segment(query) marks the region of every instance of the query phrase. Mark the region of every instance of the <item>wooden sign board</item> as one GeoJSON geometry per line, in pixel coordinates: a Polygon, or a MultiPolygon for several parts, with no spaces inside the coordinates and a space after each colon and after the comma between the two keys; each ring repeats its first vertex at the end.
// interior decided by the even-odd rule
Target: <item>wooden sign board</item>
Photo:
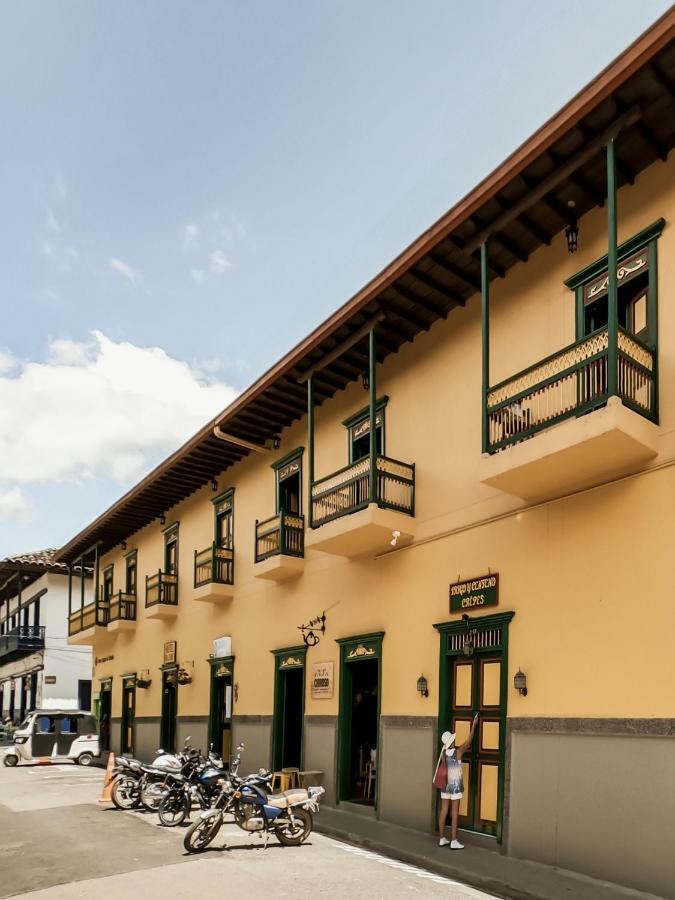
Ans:
{"type": "Polygon", "coordinates": [[[164,665],[172,664],[176,663],[177,656],[176,652],[177,642],[175,641],[169,641],[164,643],[164,665]]]}
{"type": "Polygon", "coordinates": [[[330,699],[333,695],[334,673],[334,662],[329,662],[314,663],[312,667],[311,694],[312,699],[330,699]]]}
{"type": "Polygon", "coordinates": [[[495,573],[451,584],[449,588],[449,595],[450,613],[465,613],[480,608],[498,605],[498,596],[499,574],[495,573]]]}

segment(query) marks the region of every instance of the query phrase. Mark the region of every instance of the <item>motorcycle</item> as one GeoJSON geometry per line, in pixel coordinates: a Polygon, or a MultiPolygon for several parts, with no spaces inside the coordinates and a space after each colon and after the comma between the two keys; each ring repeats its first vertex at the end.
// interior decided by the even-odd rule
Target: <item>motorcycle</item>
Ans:
{"type": "Polygon", "coordinates": [[[169,787],[158,807],[158,812],[161,823],[167,827],[173,827],[181,824],[189,816],[193,802],[197,802],[201,809],[210,809],[219,792],[218,783],[228,774],[224,771],[222,759],[210,751],[207,760],[198,759],[192,767],[187,767],[180,773],[172,773],[168,775],[169,787]]]}
{"type": "Polygon", "coordinates": [[[182,752],[170,755],[161,749],[151,765],[146,765],[135,759],[128,759],[121,756],[116,758],[116,763],[113,772],[113,782],[111,790],[111,800],[116,807],[122,809],[130,809],[143,805],[148,811],[156,811],[162,798],[168,789],[167,778],[170,773],[180,773],[183,768],[195,755],[199,756],[198,751],[192,750],[189,745],[190,738],[188,737],[182,752]]]}
{"type": "MultiPolygon", "coordinates": [[[[323,787],[290,790],[279,794],[268,794],[260,785],[249,780],[240,781],[236,778],[230,778],[222,781],[221,789],[212,809],[202,812],[186,833],[183,845],[188,852],[195,853],[204,851],[220,831],[226,813],[231,813],[236,824],[245,831],[265,833],[267,846],[270,835],[274,835],[282,845],[298,846],[307,839],[313,829],[313,815],[319,811],[320,796],[325,792],[323,787]]],[[[237,772],[243,745],[239,745],[233,765],[237,772]]]]}

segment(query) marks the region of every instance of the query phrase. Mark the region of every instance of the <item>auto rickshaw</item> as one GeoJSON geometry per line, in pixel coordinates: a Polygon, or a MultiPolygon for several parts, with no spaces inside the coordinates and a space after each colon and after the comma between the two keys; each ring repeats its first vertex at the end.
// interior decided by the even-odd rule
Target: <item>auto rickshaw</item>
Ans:
{"type": "Polygon", "coordinates": [[[16,766],[20,761],[29,762],[47,758],[55,762],[70,760],[84,766],[91,765],[94,759],[100,756],[99,740],[96,719],[90,712],[74,710],[42,709],[29,713],[13,735],[13,744],[3,752],[3,762],[5,766],[16,766]]]}

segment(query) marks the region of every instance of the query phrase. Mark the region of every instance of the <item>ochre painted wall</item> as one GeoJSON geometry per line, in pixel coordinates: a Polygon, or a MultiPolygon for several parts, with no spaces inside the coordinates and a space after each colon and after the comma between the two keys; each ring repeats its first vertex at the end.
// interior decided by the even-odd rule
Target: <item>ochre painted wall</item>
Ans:
{"type": "MultiPolygon", "coordinates": [[[[150,668],[152,688],[137,691],[136,715],[159,716],[163,641],[177,640],[180,663],[194,662],[193,684],[179,688],[179,716],[208,713],[209,655],[213,638],[231,634],[239,694],[235,714],[271,714],[273,705],[273,649],[299,643],[297,626],[326,610],[328,628],[320,644],[308,652],[307,663],[334,660],[336,682],[333,700],[306,700],[307,715],[337,715],[338,637],[384,630],[382,715],[435,715],[438,708],[438,636],[431,623],[448,620],[448,584],[457,579],[499,570],[501,581],[500,609],[517,612],[510,629],[509,678],[519,667],[528,673],[528,698],[509,692],[508,715],[640,717],[675,716],[674,668],[670,646],[675,627],[675,609],[671,597],[675,468],[665,468],[533,509],[479,482],[481,406],[481,347],[479,302],[477,296],[378,366],[378,393],[391,397],[386,412],[386,454],[417,465],[416,545],[373,560],[349,561],[315,551],[308,553],[303,576],[282,586],[253,577],[254,522],[274,514],[274,475],[270,464],[307,440],[305,421],[286,431],[278,454],[254,455],[219,477],[218,490],[235,487],[235,598],[218,604],[192,601],[193,552],[209,546],[214,532],[210,486],[167,512],[166,524],[180,521],[179,607],[173,620],[146,620],[144,605],[144,576],[158,570],[163,557],[162,526],[156,521],[128,540],[128,549],[138,548],[139,619],[134,631],[97,639],[93,656],[115,658],[96,667],[96,678],[114,675],[113,716],[120,716],[119,674],[150,668]],[[429,678],[430,698],[420,698],[414,686],[421,671],[429,678]]],[[[492,286],[492,380],[493,384],[574,340],[574,298],[562,281],[606,251],[605,210],[596,210],[580,221],[579,253],[570,257],[561,234],[492,286]]],[[[668,223],[658,244],[661,420],[657,466],[675,457],[675,237],[668,223]]],[[[624,240],[658,218],[675,215],[675,160],[653,166],[619,194],[619,239],[624,240]]],[[[367,403],[367,393],[356,383],[317,410],[316,477],[326,475],[347,464],[347,433],[340,421],[367,403]]],[[[115,590],[123,587],[124,555],[119,548],[101,561],[115,563],[115,590]]],[[[307,510],[306,455],[303,506],[307,510]]]]}

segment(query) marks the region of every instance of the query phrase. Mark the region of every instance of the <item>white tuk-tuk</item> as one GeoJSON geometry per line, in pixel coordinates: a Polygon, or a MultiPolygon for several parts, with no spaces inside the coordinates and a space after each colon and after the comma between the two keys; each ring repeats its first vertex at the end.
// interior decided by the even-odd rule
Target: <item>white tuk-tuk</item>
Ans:
{"type": "Polygon", "coordinates": [[[99,740],[96,719],[89,711],[46,709],[29,713],[13,735],[13,745],[4,751],[3,762],[5,766],[15,766],[21,761],[29,762],[47,758],[55,762],[71,760],[78,764],[88,766],[100,753],[99,740]]]}

